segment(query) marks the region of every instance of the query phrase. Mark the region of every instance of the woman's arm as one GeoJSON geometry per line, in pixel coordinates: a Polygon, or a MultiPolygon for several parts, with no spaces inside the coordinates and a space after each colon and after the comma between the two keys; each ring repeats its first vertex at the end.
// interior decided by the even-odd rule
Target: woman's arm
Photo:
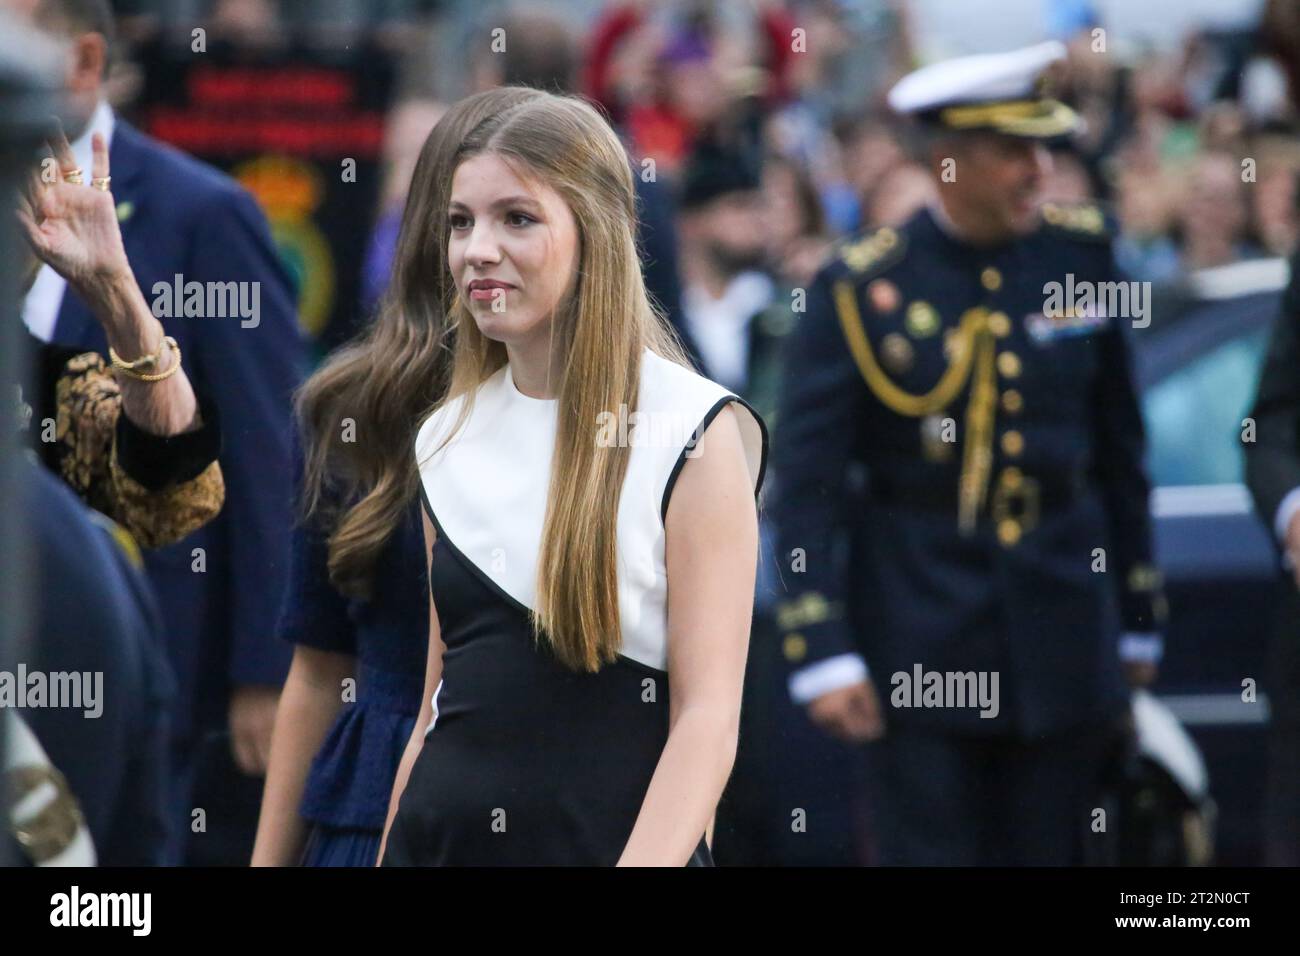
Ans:
{"type": "MultiPolygon", "coordinates": [[[[125,252],[112,194],[86,185],[73,185],[61,180],[50,183],[32,175],[18,217],[29,242],[39,258],[67,280],[103,328],[109,345],[127,363],[150,355],[162,355],[152,373],[165,372],[176,362],[176,355],[162,346],[164,332],[161,323],[154,317],[139,288],[125,252]]],[[[146,383],[119,373],[123,413],[142,430],[157,436],[173,436],[198,427],[198,403],[183,368],[164,380],[146,383]]],[[[103,137],[96,133],[92,138],[93,178],[109,177],[109,152],[103,137]]],[[[70,147],[61,131],[49,141],[62,174],[77,166],[70,147]]]]}
{"type": "MultiPolygon", "coordinates": [[[[160,321],[153,316],[131,272],[127,271],[91,281],[84,280],[75,287],[103,328],[110,347],[125,361],[159,353],[165,332],[160,321]]],[[[183,366],[167,379],[154,382],[143,382],[122,374],[116,376],[122,395],[122,412],[133,424],[149,434],[168,437],[195,430],[201,423],[196,396],[183,366]]],[[[166,372],[177,359],[170,349],[162,348],[162,359],[154,371],[166,372]]]]}
{"type": "Polygon", "coordinates": [[[305,831],[298,809],[312,761],[342,707],[342,681],[354,674],[355,658],[351,655],[298,645],[277,708],[256,839],[251,862],[253,866],[291,866],[297,863],[302,853],[305,831]]]}
{"type": "Polygon", "coordinates": [[[757,514],[738,421],[730,405],[713,420],[699,443],[700,454],[685,463],[673,491],[665,521],[668,586],[668,664],[671,687],[669,735],[635,825],[618,865],[685,865],[709,827],[735,760],[741,700],[753,607],[758,548],[757,514]]]}
{"type": "MultiPolygon", "coordinates": [[[[419,714],[399,764],[390,799],[390,803],[376,863],[377,867],[382,862],[391,825],[412,768],[420,752],[426,731],[433,718],[433,698],[441,678],[444,646],[441,640],[439,623],[434,603],[430,594],[429,609],[429,633],[425,683],[419,714]]],[[[432,549],[436,534],[427,514],[422,511],[422,516],[427,568],[431,565],[432,549]]]]}

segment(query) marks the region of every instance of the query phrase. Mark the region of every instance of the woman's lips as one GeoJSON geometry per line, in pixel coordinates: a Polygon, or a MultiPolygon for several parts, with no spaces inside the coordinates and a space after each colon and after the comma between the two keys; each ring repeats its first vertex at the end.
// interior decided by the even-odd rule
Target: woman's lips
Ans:
{"type": "Polygon", "coordinates": [[[492,301],[509,291],[513,291],[515,287],[502,283],[489,285],[475,286],[471,285],[469,289],[469,297],[475,301],[492,301]]]}

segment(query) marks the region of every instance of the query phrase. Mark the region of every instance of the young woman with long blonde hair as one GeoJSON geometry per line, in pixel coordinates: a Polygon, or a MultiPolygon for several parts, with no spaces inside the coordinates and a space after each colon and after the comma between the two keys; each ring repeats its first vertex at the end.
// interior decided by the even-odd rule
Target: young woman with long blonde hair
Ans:
{"type": "Polygon", "coordinates": [[[451,106],[426,139],[414,171],[396,251],[388,298],[375,323],[353,342],[333,354],[303,386],[297,397],[301,453],[303,518],[294,534],[288,587],[277,635],[295,644],[293,662],[279,702],[252,864],[256,865],[371,866],[376,860],[395,772],[419,711],[427,633],[428,605],[417,476],[410,448],[423,413],[446,392],[454,334],[447,315],[452,286],[446,266],[447,201],[453,167],[462,139],[484,119],[542,94],[515,86],[478,93],[451,106]]]}
{"type": "Polygon", "coordinates": [[[397,773],[381,855],[386,865],[493,864],[679,865],[711,862],[705,837],[734,760],[757,561],[756,496],[767,450],[763,422],[740,398],[691,371],[647,299],[636,253],[633,174],[622,144],[598,113],[579,99],[542,94],[484,120],[464,138],[451,177],[444,259],[456,294],[447,316],[455,335],[446,387],[419,428],[414,444],[431,592],[427,663],[420,714],[397,773]]]}

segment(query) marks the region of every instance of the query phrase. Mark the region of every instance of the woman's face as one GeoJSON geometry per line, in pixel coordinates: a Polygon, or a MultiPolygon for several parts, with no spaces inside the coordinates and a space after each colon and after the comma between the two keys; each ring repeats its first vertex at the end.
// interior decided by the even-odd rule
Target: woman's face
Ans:
{"type": "Polygon", "coordinates": [[[578,245],[577,225],[567,204],[554,190],[532,179],[525,181],[499,155],[487,153],[467,158],[454,173],[449,210],[448,263],[458,292],[487,338],[515,345],[549,332],[550,321],[558,305],[569,293],[574,282],[578,245]]]}
{"type": "Polygon", "coordinates": [[[777,163],[768,163],[763,170],[762,183],[763,195],[766,205],[764,210],[765,218],[763,231],[771,254],[778,255],[792,242],[808,230],[800,204],[795,176],[789,169],[777,163]]]}

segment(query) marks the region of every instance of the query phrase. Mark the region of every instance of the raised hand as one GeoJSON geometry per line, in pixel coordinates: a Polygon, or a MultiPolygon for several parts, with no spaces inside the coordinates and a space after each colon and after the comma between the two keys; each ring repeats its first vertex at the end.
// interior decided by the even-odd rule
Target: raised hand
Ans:
{"type": "Polygon", "coordinates": [[[48,142],[59,173],[58,182],[46,182],[36,170],[30,175],[20,202],[17,215],[27,239],[38,257],[79,289],[113,281],[130,275],[130,267],[124,250],[112,195],[107,189],[109,173],[108,149],[103,137],[97,133],[92,136],[93,163],[90,184],[77,184],[66,180],[78,171],[70,145],[60,129],[48,142]]]}

